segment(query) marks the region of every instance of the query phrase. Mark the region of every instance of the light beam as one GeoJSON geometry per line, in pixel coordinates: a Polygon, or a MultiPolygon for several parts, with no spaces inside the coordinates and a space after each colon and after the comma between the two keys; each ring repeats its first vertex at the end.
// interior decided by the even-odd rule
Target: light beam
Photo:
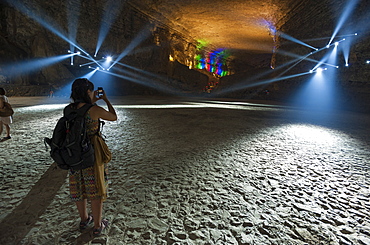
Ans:
{"type": "Polygon", "coordinates": [[[354,9],[357,4],[358,4],[359,0],[348,0],[347,4],[344,8],[343,7],[344,11],[340,17],[337,25],[328,44],[329,45],[330,45],[346,21],[349,17],[351,13],[354,9]]]}
{"type": "Polygon", "coordinates": [[[35,71],[51,65],[55,64],[76,54],[69,54],[65,55],[62,55],[53,57],[41,58],[34,59],[21,62],[16,62],[12,63],[2,66],[3,71],[9,76],[11,77],[15,77],[19,75],[35,71]]]}
{"type": "Polygon", "coordinates": [[[60,28],[57,28],[58,25],[48,16],[44,16],[42,17],[37,15],[31,11],[23,4],[18,0],[4,0],[8,2],[8,4],[14,7],[21,12],[37,22],[50,31],[64,40],[78,49],[82,52],[89,56],[89,54],[81,47],[66,37],[66,34],[61,31],[60,28]]]}
{"type": "Polygon", "coordinates": [[[108,70],[112,67],[123,58],[127,55],[142,42],[150,35],[150,31],[148,27],[146,27],[138,34],[126,48],[115,60],[108,69],[108,70]]]}
{"type": "Polygon", "coordinates": [[[308,44],[304,43],[304,42],[297,39],[288,35],[289,34],[286,34],[280,31],[278,31],[278,35],[280,35],[280,37],[281,37],[294,42],[298,44],[300,44],[304,46],[308,47],[314,50],[316,50],[318,49],[308,44]]]}
{"type": "Polygon", "coordinates": [[[104,10],[104,14],[102,18],[98,39],[94,56],[95,58],[99,51],[111,27],[115,20],[118,16],[123,6],[122,1],[112,0],[108,0],[106,3],[104,10]]]}

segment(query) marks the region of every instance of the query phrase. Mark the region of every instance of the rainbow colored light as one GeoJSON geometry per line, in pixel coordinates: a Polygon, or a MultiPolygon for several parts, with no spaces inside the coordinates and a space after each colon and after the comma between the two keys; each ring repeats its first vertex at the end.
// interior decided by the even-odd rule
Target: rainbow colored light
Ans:
{"type": "Polygon", "coordinates": [[[211,52],[207,52],[203,55],[198,54],[195,58],[196,60],[196,66],[194,66],[198,69],[204,69],[210,72],[220,76],[225,76],[229,73],[223,68],[226,67],[226,60],[228,56],[228,55],[225,49],[219,49],[211,52]]]}

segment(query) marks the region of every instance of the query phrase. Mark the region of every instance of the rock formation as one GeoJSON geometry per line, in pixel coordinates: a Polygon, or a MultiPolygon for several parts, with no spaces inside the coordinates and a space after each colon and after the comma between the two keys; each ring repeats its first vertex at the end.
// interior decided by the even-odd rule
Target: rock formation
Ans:
{"type": "MultiPolygon", "coordinates": [[[[198,95],[211,91],[213,96],[241,98],[285,100],[307,81],[307,77],[303,76],[284,79],[287,75],[303,73],[316,65],[308,59],[281,70],[280,68],[292,60],[292,55],[303,56],[314,50],[290,40],[289,37],[301,40],[315,48],[325,47],[333,33],[344,36],[359,32],[358,37],[351,36],[349,67],[338,69],[335,85],[343,91],[343,100],[367,104],[370,89],[368,81],[369,67],[366,63],[370,56],[369,45],[369,29],[367,25],[367,10],[370,4],[366,1],[352,1],[353,7],[348,5],[347,1],[315,0],[299,2],[291,0],[247,1],[236,0],[228,1],[215,0],[211,1],[149,0],[105,1],[101,0],[91,1],[84,0],[52,1],[33,0],[13,1],[8,0],[0,4],[0,85],[8,89],[8,95],[47,95],[50,89],[59,90],[70,83],[74,78],[85,75],[91,71],[86,64],[88,55],[93,56],[99,46],[98,60],[110,54],[120,62],[113,67],[117,69],[113,78],[116,95],[133,94],[187,94],[198,95]],[[78,55],[54,62],[48,58],[66,55],[70,49],[74,52],[83,50],[82,57],[78,55]]],[[[308,58],[319,60],[323,58],[325,52],[318,52],[308,58]]]]}

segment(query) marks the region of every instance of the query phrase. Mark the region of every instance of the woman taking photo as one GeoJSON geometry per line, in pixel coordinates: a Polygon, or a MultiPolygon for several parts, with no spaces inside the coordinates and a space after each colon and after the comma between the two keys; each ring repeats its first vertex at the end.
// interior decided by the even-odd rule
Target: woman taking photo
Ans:
{"type": "Polygon", "coordinates": [[[79,78],[74,81],[72,85],[71,99],[74,101],[68,106],[72,109],[78,109],[87,104],[94,104],[85,115],[86,129],[91,141],[94,146],[95,154],[95,159],[94,166],[79,170],[69,170],[69,184],[71,200],[75,202],[81,219],[80,226],[80,230],[86,229],[90,224],[94,223],[93,236],[100,236],[102,232],[108,225],[108,220],[102,218],[103,201],[107,198],[107,187],[108,182],[107,175],[107,163],[110,159],[110,153],[108,149],[105,150],[109,152],[109,159],[103,163],[100,156],[104,153],[101,147],[93,143],[103,139],[101,139],[99,133],[100,123],[100,119],[111,121],[117,120],[117,116],[115,111],[104,92],[99,98],[96,90],[94,92],[94,84],[87,79],[83,78],[79,78]],[[108,110],[96,105],[95,102],[99,100],[102,100],[107,104],[108,110]],[[87,203],[88,199],[91,203],[92,215],[89,215],[87,208],[87,203]],[[99,157],[96,156],[100,153],[99,157]]]}

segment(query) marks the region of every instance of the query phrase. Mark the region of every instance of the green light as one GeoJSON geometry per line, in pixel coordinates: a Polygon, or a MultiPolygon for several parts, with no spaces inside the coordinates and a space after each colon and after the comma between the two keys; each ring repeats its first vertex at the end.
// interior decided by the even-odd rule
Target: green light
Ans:
{"type": "Polygon", "coordinates": [[[208,44],[208,42],[207,41],[200,39],[202,40],[197,40],[198,44],[197,45],[197,49],[200,50],[204,49],[208,44]]]}

